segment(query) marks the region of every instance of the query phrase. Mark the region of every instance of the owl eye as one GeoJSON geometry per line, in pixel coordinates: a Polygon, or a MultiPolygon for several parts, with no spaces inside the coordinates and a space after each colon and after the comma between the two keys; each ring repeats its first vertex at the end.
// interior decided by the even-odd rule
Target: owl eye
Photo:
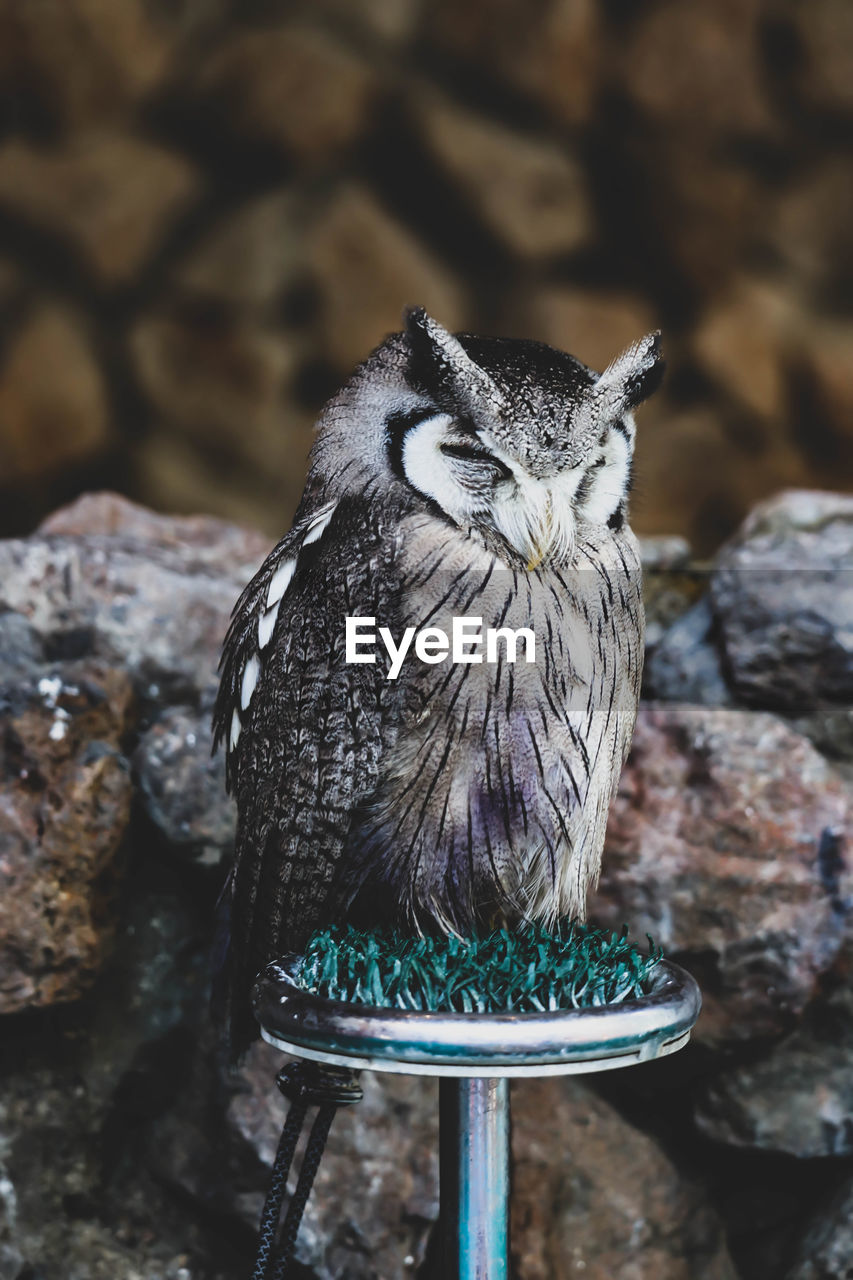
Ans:
{"type": "Polygon", "coordinates": [[[441,452],[445,455],[469,462],[490,467],[503,478],[508,478],[511,474],[510,469],[486,449],[465,443],[445,442],[439,446],[441,452]]]}

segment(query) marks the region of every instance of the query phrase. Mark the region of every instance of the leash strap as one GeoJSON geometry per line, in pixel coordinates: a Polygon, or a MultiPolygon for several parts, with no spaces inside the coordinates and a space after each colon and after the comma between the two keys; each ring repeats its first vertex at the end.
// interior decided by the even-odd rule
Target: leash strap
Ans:
{"type": "Polygon", "coordinates": [[[251,1280],[283,1280],[294,1252],[300,1224],[327,1140],[332,1121],[339,1106],[353,1104],[362,1098],[357,1073],[312,1063],[296,1062],[280,1071],[276,1081],[283,1094],[290,1099],[290,1106],[275,1156],[268,1192],[260,1220],[258,1249],[251,1280]],[[287,1180],[308,1110],[313,1104],[318,1107],[302,1161],[296,1187],[289,1203],[277,1244],[276,1234],[286,1191],[287,1180]]]}

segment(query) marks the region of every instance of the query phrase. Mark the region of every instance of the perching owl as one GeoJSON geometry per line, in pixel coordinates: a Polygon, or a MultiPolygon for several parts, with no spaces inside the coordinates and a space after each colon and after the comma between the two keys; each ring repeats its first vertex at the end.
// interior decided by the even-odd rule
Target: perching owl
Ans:
{"type": "Polygon", "coordinates": [[[292,528],[272,551],[236,605],[223,654],[214,736],[227,744],[227,777],[238,807],[236,855],[229,882],[230,942],[226,972],[236,1049],[253,1034],[248,990],[268,961],[303,946],[314,928],[344,921],[465,932],[500,922],[584,915],[587,890],[598,876],[608,808],[630,743],[639,697],[643,656],[643,615],[638,545],[626,522],[635,432],[632,410],[656,388],[663,371],[657,334],[646,336],[598,375],[574,358],[538,342],[450,334],[418,307],[407,314],[405,331],[383,341],[324,410],[319,420],[306,487],[292,528]],[[441,643],[458,618],[467,619],[465,653],[441,643]],[[408,627],[416,632],[403,660],[393,661],[408,627]],[[347,632],[357,628],[359,648],[347,648],[347,632]],[[479,621],[485,641],[471,640],[479,621]]]}

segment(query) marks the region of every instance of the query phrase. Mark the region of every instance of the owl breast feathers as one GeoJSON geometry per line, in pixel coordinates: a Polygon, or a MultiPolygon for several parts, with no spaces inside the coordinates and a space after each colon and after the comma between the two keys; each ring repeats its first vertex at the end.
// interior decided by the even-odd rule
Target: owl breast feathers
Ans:
{"type": "Polygon", "coordinates": [[[236,855],[225,894],[231,929],[224,975],[235,1052],[253,1035],[249,987],[267,961],[302,948],[314,928],[342,921],[464,932],[498,923],[584,914],[587,891],[598,877],[607,813],[633,732],[644,656],[639,550],[626,520],[635,430],[632,409],[656,388],[663,370],[656,334],[643,338],[598,376],[572,357],[539,343],[449,334],[421,309],[413,309],[403,332],[386,339],[327,406],[318,423],[306,488],[291,530],[275,548],[238,600],[224,648],[214,736],[226,744],[228,781],[238,808],[236,855]]]}

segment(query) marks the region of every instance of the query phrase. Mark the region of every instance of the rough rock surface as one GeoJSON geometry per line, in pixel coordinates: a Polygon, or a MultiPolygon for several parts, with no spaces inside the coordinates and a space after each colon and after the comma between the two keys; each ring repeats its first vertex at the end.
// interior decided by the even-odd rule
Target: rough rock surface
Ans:
{"type": "Polygon", "coordinates": [[[736,709],[660,704],[642,705],[631,754],[610,817],[601,884],[589,907],[595,920],[617,929],[627,920],[637,937],[649,932],[667,952],[685,955],[704,988],[704,1010],[697,1032],[705,1039],[751,1039],[783,1030],[814,996],[819,976],[831,968],[842,945],[853,884],[853,862],[840,844],[851,825],[851,798],[848,787],[806,739],[769,714],[736,709]]]}
{"type": "MultiPolygon", "coordinates": [[[[64,508],[28,539],[0,543],[0,824],[15,820],[1,852],[0,989],[9,1009],[0,1046],[0,1280],[230,1280],[251,1270],[255,1227],[284,1105],[272,1083],[279,1056],[258,1044],[231,1087],[221,1079],[208,1012],[211,924],[234,817],[221,789],[221,761],[208,758],[207,718],[219,647],[233,601],[270,544],[265,538],[209,519],[160,517],[107,494],[64,508]]],[[[590,1274],[601,1280],[777,1279],[787,1266],[791,1280],[843,1276],[852,1120],[851,906],[850,785],[798,730],[765,711],[672,703],[642,706],[635,747],[613,814],[601,890],[591,907],[609,925],[648,931],[701,979],[706,1006],[693,1049],[606,1082],[524,1081],[514,1090],[514,1251],[523,1280],[590,1274]]],[[[435,1097],[424,1081],[368,1079],[366,1103],[337,1120],[300,1244],[300,1278],[436,1279],[435,1097]]],[[[673,692],[719,701],[718,640],[704,584],[682,541],[643,543],[650,606],[651,674],[673,692]]],[[[790,590],[773,607],[789,608],[790,590]]]]}
{"type": "Polygon", "coordinates": [[[270,545],[262,536],[207,517],[165,518],[112,495],[87,496],[47,521],[40,532],[28,539],[0,541],[0,600],[6,608],[21,612],[44,641],[48,656],[95,655],[127,670],[139,695],[151,702],[196,700],[215,687],[219,652],[233,603],[270,545]]]}
{"type": "Polygon", "coordinates": [[[31,665],[27,660],[39,643],[17,648],[29,631],[20,615],[0,615],[0,636],[5,646],[0,671],[0,1014],[78,999],[109,955],[114,932],[113,907],[119,871],[118,854],[130,817],[131,784],[120,741],[132,722],[131,686],[123,672],[97,659],[31,665]]]}
{"type": "Polygon", "coordinates": [[[735,1273],[721,1237],[719,1222],[692,1185],[684,1180],[649,1138],[623,1121],[614,1110],[583,1085],[572,1081],[539,1079],[515,1082],[512,1089],[514,1178],[512,1227],[514,1261],[523,1280],[545,1280],[582,1274],[595,1280],[720,1280],[734,1280],[735,1273]]]}
{"type": "Polygon", "coordinates": [[[817,492],[798,491],[781,495],[757,507],[719,557],[711,585],[711,596],[733,688],[742,701],[791,713],[803,712],[816,698],[845,703],[853,700],[853,497],[817,492]]]}
{"type": "MultiPolygon", "coordinates": [[[[316,1182],[316,1192],[306,1212],[297,1257],[323,1280],[331,1280],[343,1274],[366,1278],[377,1273],[390,1279],[413,1274],[424,1258],[429,1231],[438,1216],[437,1089],[435,1082],[414,1077],[367,1074],[363,1080],[364,1098],[359,1105],[339,1112],[316,1182]]],[[[247,1090],[236,1095],[230,1106],[228,1119],[235,1139],[249,1144],[265,1168],[272,1165],[284,1112],[281,1096],[271,1084],[282,1063],[281,1054],[258,1044],[241,1075],[247,1090]]],[[[242,1209],[253,1228],[260,1208],[260,1196],[243,1201],[242,1209]]]]}
{"type": "MultiPolygon", "coordinates": [[[[599,1280],[694,1276],[699,1280],[730,1280],[734,1275],[716,1215],[649,1138],[638,1132],[585,1086],[557,1080],[529,1080],[513,1087],[513,1253],[524,1280],[544,1280],[584,1270],[599,1280]],[[614,1149],[623,1157],[614,1164],[614,1149]]],[[[433,1253],[430,1241],[438,1216],[437,1092],[434,1080],[366,1074],[364,1102],[337,1115],[300,1236],[298,1259],[322,1280],[343,1276],[405,1280],[433,1253]]],[[[241,1193],[229,1208],[254,1227],[262,1199],[261,1188],[274,1154],[285,1108],[272,1081],[282,1059],[266,1045],[257,1044],[240,1073],[241,1087],[228,1106],[228,1143],[240,1174],[241,1193]]],[[[157,1136],[158,1174],[202,1201],[210,1196],[210,1134],[200,1113],[189,1124],[185,1113],[157,1136]]]]}
{"type": "Polygon", "coordinates": [[[795,1259],[789,1270],[785,1272],[785,1280],[849,1280],[853,1255],[853,1178],[845,1183],[827,1206],[816,1215],[802,1239],[795,1259]]]}
{"type": "Polygon", "coordinates": [[[203,864],[216,867],[232,852],[236,817],[233,803],[226,794],[224,759],[221,751],[212,757],[210,747],[210,707],[200,711],[180,706],[164,710],[152,726],[143,733],[132,760],[139,795],[148,817],[170,847],[203,864]]]}
{"type": "Polygon", "coordinates": [[[651,633],[654,646],[647,655],[643,680],[644,694],[651,699],[686,702],[714,706],[729,706],[734,702],[722,672],[721,659],[714,633],[714,620],[708,597],[704,596],[679,616],[665,629],[651,633]]]}
{"type": "Polygon", "coordinates": [[[700,1129],[715,1140],[736,1146],[783,1152],[800,1157],[853,1156],[853,1001],[846,991],[834,1000],[811,1009],[795,1032],[772,1049],[768,1055],[724,1073],[698,1098],[697,1118],[700,1129]]]}

